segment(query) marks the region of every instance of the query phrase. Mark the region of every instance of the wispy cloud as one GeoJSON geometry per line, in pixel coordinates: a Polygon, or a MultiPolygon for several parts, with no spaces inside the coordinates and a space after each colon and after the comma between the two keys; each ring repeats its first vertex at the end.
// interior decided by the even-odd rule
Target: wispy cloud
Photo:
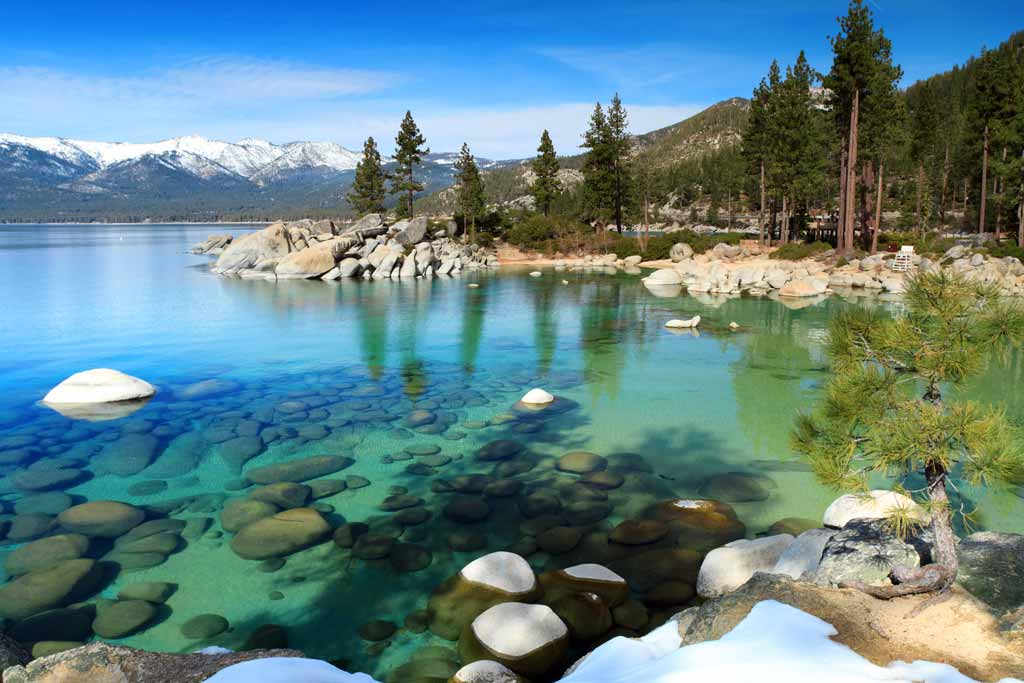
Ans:
{"type": "Polygon", "coordinates": [[[585,47],[546,47],[538,49],[537,53],[561,63],[573,69],[594,75],[619,87],[629,87],[642,88],[669,83],[680,75],[678,54],[671,46],[650,46],[633,49],[616,49],[598,45],[585,47]]]}
{"type": "Polygon", "coordinates": [[[718,87],[723,83],[734,81],[744,82],[765,66],[758,60],[732,53],[721,52],[705,47],[698,48],[680,44],[658,43],[625,49],[600,44],[581,46],[548,46],[535,49],[536,53],[577,71],[588,74],[621,90],[625,93],[646,91],[663,93],[667,85],[692,90],[718,87]]]}
{"type": "MultiPolygon", "coordinates": [[[[391,72],[313,67],[296,63],[220,57],[192,60],[167,68],[122,76],[86,74],[38,66],[0,67],[0,130],[30,135],[141,142],[194,133],[226,141],[255,136],[278,142],[297,140],[332,140],[356,150],[370,134],[389,152],[402,115],[410,108],[434,151],[455,151],[465,140],[479,157],[512,158],[534,155],[542,129],[548,128],[560,154],[575,154],[594,104],[574,98],[568,101],[527,105],[457,105],[440,96],[399,97],[393,92],[400,79],[391,72]]],[[[631,130],[638,133],[673,123],[700,110],[705,104],[635,105],[626,98],[631,130]]]]}
{"type": "Polygon", "coordinates": [[[172,130],[183,124],[197,123],[224,116],[225,111],[233,111],[235,118],[245,118],[248,110],[279,106],[284,100],[296,107],[318,102],[332,102],[386,91],[400,81],[398,75],[385,71],[323,68],[290,62],[228,57],[209,57],[188,60],[172,66],[124,75],[83,73],[41,66],[0,66],[0,129],[22,130],[46,127],[55,135],[71,124],[84,133],[105,128],[112,122],[125,123],[120,136],[144,135],[161,128],[172,130]]]}

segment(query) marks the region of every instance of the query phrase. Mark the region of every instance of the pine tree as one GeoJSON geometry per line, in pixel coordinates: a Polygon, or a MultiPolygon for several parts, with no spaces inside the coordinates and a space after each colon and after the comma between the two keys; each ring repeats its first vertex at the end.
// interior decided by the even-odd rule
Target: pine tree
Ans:
{"type": "Polygon", "coordinates": [[[474,158],[469,149],[468,144],[463,143],[459,157],[454,164],[458,197],[458,203],[471,244],[476,240],[476,220],[482,216],[485,209],[485,199],[483,182],[474,158]]]}
{"type": "Polygon", "coordinates": [[[380,154],[373,137],[369,137],[364,144],[363,157],[357,164],[352,187],[347,197],[350,206],[358,216],[374,213],[383,213],[385,196],[385,177],[382,167],[380,154]]]}
{"type": "Polygon", "coordinates": [[[781,194],[782,214],[780,241],[785,245],[791,238],[791,217],[800,209],[806,210],[810,199],[817,193],[824,182],[824,163],[825,157],[824,124],[821,113],[814,105],[812,90],[816,77],[801,50],[794,65],[787,67],[785,80],[774,85],[773,106],[769,113],[768,141],[770,161],[767,166],[773,187],[781,194]]]}
{"type": "MultiPolygon", "coordinates": [[[[848,585],[880,598],[947,590],[957,577],[958,561],[947,487],[953,487],[952,476],[985,486],[1014,480],[1024,474],[1024,462],[1018,430],[1010,425],[1001,409],[968,401],[944,401],[942,391],[962,385],[981,371],[988,353],[1024,342],[1024,310],[990,286],[945,271],[920,273],[908,281],[903,315],[891,319],[862,307],[843,310],[831,322],[828,345],[834,373],[826,388],[824,400],[813,414],[799,415],[793,435],[794,448],[807,457],[819,481],[838,489],[867,491],[872,475],[894,476],[897,488],[923,499],[934,540],[931,564],[921,567],[894,567],[891,576],[895,585],[880,587],[853,582],[848,585]],[[923,477],[924,485],[913,488],[923,477]]],[[[916,522],[909,509],[896,510],[888,520],[894,530],[904,535],[916,522]]]]}
{"type": "Polygon", "coordinates": [[[543,130],[537,156],[532,163],[532,170],[535,177],[531,189],[536,205],[545,216],[549,216],[551,203],[560,192],[561,188],[558,178],[559,164],[551,139],[547,130],[543,130]]]}
{"type": "Polygon", "coordinates": [[[591,116],[590,123],[581,147],[588,150],[582,168],[584,179],[583,189],[585,210],[588,218],[603,223],[607,222],[613,213],[611,198],[613,193],[612,162],[612,151],[609,142],[610,137],[607,120],[601,104],[597,103],[591,116]]]}
{"type": "Polygon", "coordinates": [[[759,242],[766,243],[765,226],[767,166],[770,160],[770,127],[774,93],[773,86],[779,82],[779,71],[777,61],[772,61],[769,79],[763,78],[753,93],[750,103],[750,111],[747,123],[742,139],[742,152],[748,166],[748,171],[758,177],[760,209],[759,214],[759,242]]]}
{"type": "MultiPolygon", "coordinates": [[[[831,93],[829,103],[834,115],[837,129],[842,132],[843,144],[841,155],[839,225],[837,247],[841,252],[847,252],[853,247],[857,185],[862,181],[858,173],[859,136],[862,116],[886,116],[885,106],[869,106],[868,100],[873,92],[888,92],[897,85],[902,76],[902,70],[891,62],[891,43],[881,30],[875,30],[871,11],[862,0],[851,0],[847,15],[839,18],[840,33],[830,38],[834,57],[831,70],[824,80],[824,85],[831,93]]],[[[864,120],[864,128],[871,124],[864,120]]]]}
{"type": "Polygon", "coordinates": [[[396,147],[394,156],[396,168],[391,177],[391,194],[406,195],[400,200],[397,211],[400,217],[413,218],[413,202],[415,193],[423,190],[423,184],[414,180],[414,170],[422,161],[424,155],[429,154],[429,150],[425,146],[425,139],[418,128],[412,117],[411,112],[407,111],[401,124],[399,132],[396,138],[396,147]]]}
{"type": "Polygon", "coordinates": [[[617,231],[622,234],[623,208],[628,201],[630,176],[628,170],[628,165],[631,143],[628,132],[628,115],[617,92],[613,97],[607,113],[607,142],[611,166],[609,170],[612,190],[611,204],[613,208],[617,231]]]}

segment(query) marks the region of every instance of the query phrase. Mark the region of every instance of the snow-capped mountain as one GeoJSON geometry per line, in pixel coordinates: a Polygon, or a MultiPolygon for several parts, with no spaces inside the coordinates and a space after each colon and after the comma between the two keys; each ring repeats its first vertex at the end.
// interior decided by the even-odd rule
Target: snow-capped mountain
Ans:
{"type": "MultiPolygon", "coordinates": [[[[230,143],[194,135],[149,143],[102,142],[54,137],[30,137],[0,132],[0,220],[69,220],[73,219],[218,217],[225,214],[261,217],[314,210],[339,214],[347,208],[345,197],[361,155],[333,142],[301,141],[279,144],[251,137],[230,143]]],[[[455,153],[429,154],[416,174],[428,193],[451,184],[455,153]]],[[[483,168],[499,162],[477,159],[483,168]]]]}
{"type": "Polygon", "coordinates": [[[306,167],[343,171],[352,170],[362,156],[331,142],[296,142],[277,145],[264,140],[250,138],[234,143],[212,140],[196,135],[170,139],[152,143],[99,142],[49,137],[30,137],[0,133],[0,148],[18,146],[31,148],[70,163],[85,166],[93,165],[100,171],[119,163],[138,160],[146,156],[164,157],[182,169],[204,177],[227,171],[251,180],[262,176],[272,177],[284,171],[306,167]]]}

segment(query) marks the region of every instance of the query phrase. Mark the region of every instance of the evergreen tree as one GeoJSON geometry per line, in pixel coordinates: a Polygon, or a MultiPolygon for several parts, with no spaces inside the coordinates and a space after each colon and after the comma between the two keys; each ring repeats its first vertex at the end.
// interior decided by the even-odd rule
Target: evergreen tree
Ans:
{"type": "Polygon", "coordinates": [[[476,220],[484,214],[485,206],[484,185],[474,158],[469,149],[468,144],[463,143],[459,157],[454,164],[458,196],[458,205],[471,243],[476,241],[476,220]]]}
{"type": "MultiPolygon", "coordinates": [[[[1017,127],[1016,122],[1019,116],[1020,56],[1009,50],[987,50],[981,56],[978,76],[970,99],[969,110],[973,125],[972,139],[977,147],[979,137],[982,156],[978,228],[979,233],[984,234],[987,230],[987,212],[989,196],[989,170],[998,171],[993,180],[993,191],[999,188],[1006,159],[1011,156],[1015,158],[1020,142],[1014,133],[1017,127]],[[1011,147],[1015,153],[1010,154],[1011,147]]],[[[999,230],[999,214],[995,222],[999,230]]]]}
{"type": "MultiPolygon", "coordinates": [[[[871,11],[862,0],[851,0],[847,15],[839,18],[840,31],[836,36],[830,37],[834,58],[831,70],[824,80],[824,85],[830,92],[830,104],[838,130],[842,133],[843,145],[841,154],[840,185],[840,220],[837,248],[846,253],[853,247],[857,185],[862,181],[857,171],[861,117],[889,115],[883,103],[887,93],[897,86],[903,71],[891,61],[891,43],[881,30],[875,30],[871,11]],[[877,93],[883,99],[872,106],[868,100],[877,93]]],[[[864,128],[870,127],[869,121],[863,121],[864,128]]]]}
{"type": "Polygon", "coordinates": [[[582,168],[584,179],[583,189],[585,210],[588,218],[605,224],[613,214],[611,203],[614,184],[612,174],[612,150],[608,143],[610,136],[607,119],[600,103],[596,103],[581,147],[588,150],[585,157],[582,168]]]}
{"type": "Polygon", "coordinates": [[[628,201],[629,193],[629,178],[628,165],[631,143],[628,133],[628,115],[617,92],[613,97],[607,113],[607,131],[608,137],[606,143],[609,149],[611,186],[612,191],[611,204],[613,208],[617,231],[622,234],[623,208],[628,201]]]}
{"type": "Polygon", "coordinates": [[[791,217],[801,208],[805,214],[810,199],[818,192],[824,181],[825,144],[823,115],[814,105],[812,90],[816,77],[802,50],[793,66],[787,67],[785,80],[774,86],[774,105],[769,113],[769,129],[770,160],[768,173],[773,185],[781,195],[782,213],[780,240],[785,245],[791,238],[791,217]]]}
{"type": "Polygon", "coordinates": [[[424,155],[429,154],[429,150],[425,146],[425,139],[418,128],[412,117],[411,112],[407,111],[401,124],[399,132],[396,138],[395,158],[396,168],[391,177],[391,194],[406,195],[400,199],[397,212],[400,217],[413,218],[413,203],[415,193],[423,190],[423,184],[414,180],[414,169],[421,163],[424,155]]]}
{"type": "Polygon", "coordinates": [[[583,167],[584,186],[590,217],[600,222],[614,221],[621,235],[623,210],[629,199],[629,156],[631,145],[627,130],[627,114],[617,93],[613,98],[606,114],[600,103],[596,104],[582,147],[588,150],[583,167]]]}
{"type": "Polygon", "coordinates": [[[541,210],[545,216],[549,215],[552,202],[562,189],[558,179],[559,163],[548,130],[543,130],[537,156],[532,163],[532,170],[535,177],[531,189],[537,208],[541,210]]]}
{"type": "Polygon", "coordinates": [[[385,177],[382,167],[380,154],[373,137],[369,137],[364,144],[363,157],[357,164],[352,187],[347,197],[350,206],[355,212],[357,216],[361,216],[372,213],[383,213],[385,196],[385,177]]]}
{"type": "Polygon", "coordinates": [[[770,151],[773,98],[775,94],[774,87],[780,82],[778,62],[773,60],[768,78],[762,80],[753,93],[750,103],[750,111],[746,127],[742,138],[742,151],[750,172],[758,178],[760,208],[759,215],[760,220],[759,241],[765,244],[765,217],[767,194],[767,166],[771,159],[770,151]]]}
{"type": "MultiPolygon", "coordinates": [[[[1016,480],[1024,471],[1019,432],[1008,423],[1001,409],[968,401],[944,402],[942,392],[961,385],[978,374],[989,351],[1024,341],[1024,311],[990,286],[945,272],[922,272],[908,281],[904,315],[890,319],[861,307],[842,310],[831,322],[828,346],[835,371],[818,411],[798,418],[793,437],[794,447],[807,457],[818,480],[838,489],[867,491],[871,475],[895,476],[898,488],[924,500],[933,536],[932,563],[921,567],[895,567],[891,574],[894,585],[878,587],[850,581],[849,585],[880,598],[947,590],[957,577],[958,562],[947,487],[955,486],[952,476],[983,485],[1016,480]],[[914,488],[923,476],[924,485],[914,488]]],[[[909,509],[899,509],[890,516],[889,525],[902,534],[917,522],[909,509]]]]}

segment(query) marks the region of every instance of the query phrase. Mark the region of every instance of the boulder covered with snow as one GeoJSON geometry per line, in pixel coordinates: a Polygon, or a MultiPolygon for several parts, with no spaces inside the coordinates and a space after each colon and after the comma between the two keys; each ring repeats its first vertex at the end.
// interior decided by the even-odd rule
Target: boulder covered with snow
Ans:
{"type": "Polygon", "coordinates": [[[525,683],[524,679],[501,663],[491,660],[478,660],[460,668],[451,678],[451,683],[525,683]]]}
{"type": "Polygon", "coordinates": [[[561,664],[568,650],[570,632],[564,623],[548,605],[507,602],[493,606],[478,616],[463,632],[459,640],[459,652],[463,661],[492,660],[527,678],[542,678],[548,676],[561,664]]]}
{"type": "Polygon", "coordinates": [[[794,537],[788,534],[781,534],[751,540],[741,539],[733,541],[711,551],[705,558],[699,571],[697,583],[697,593],[704,598],[719,596],[730,592],[741,586],[757,572],[767,572],[772,570],[785,550],[793,543],[794,537]]]}
{"type": "Polygon", "coordinates": [[[526,393],[520,400],[520,402],[526,405],[538,406],[548,404],[554,401],[554,396],[543,389],[539,388],[533,388],[526,393]]]}
{"type": "Polygon", "coordinates": [[[469,623],[479,615],[494,605],[506,602],[531,602],[540,595],[540,586],[529,563],[519,555],[505,551],[498,551],[478,558],[465,566],[460,572],[441,583],[433,592],[428,602],[428,611],[430,615],[429,628],[435,635],[454,641],[469,623]]]}
{"type": "Polygon", "coordinates": [[[581,593],[591,593],[598,596],[610,609],[623,603],[629,595],[629,586],[624,578],[610,569],[600,564],[586,563],[544,573],[540,577],[540,582],[544,592],[544,602],[551,604],[566,596],[581,593]]]}
{"type": "Polygon", "coordinates": [[[48,392],[42,400],[48,404],[87,404],[110,403],[151,398],[156,392],[156,388],[143,380],[112,369],[100,368],[76,373],[64,380],[48,392]]]}
{"type": "Polygon", "coordinates": [[[910,515],[922,522],[927,521],[927,516],[917,503],[901,493],[887,490],[874,490],[861,494],[846,494],[833,501],[825,511],[822,522],[824,526],[843,529],[849,521],[856,519],[882,519],[890,517],[894,512],[905,511],[910,515]]]}

